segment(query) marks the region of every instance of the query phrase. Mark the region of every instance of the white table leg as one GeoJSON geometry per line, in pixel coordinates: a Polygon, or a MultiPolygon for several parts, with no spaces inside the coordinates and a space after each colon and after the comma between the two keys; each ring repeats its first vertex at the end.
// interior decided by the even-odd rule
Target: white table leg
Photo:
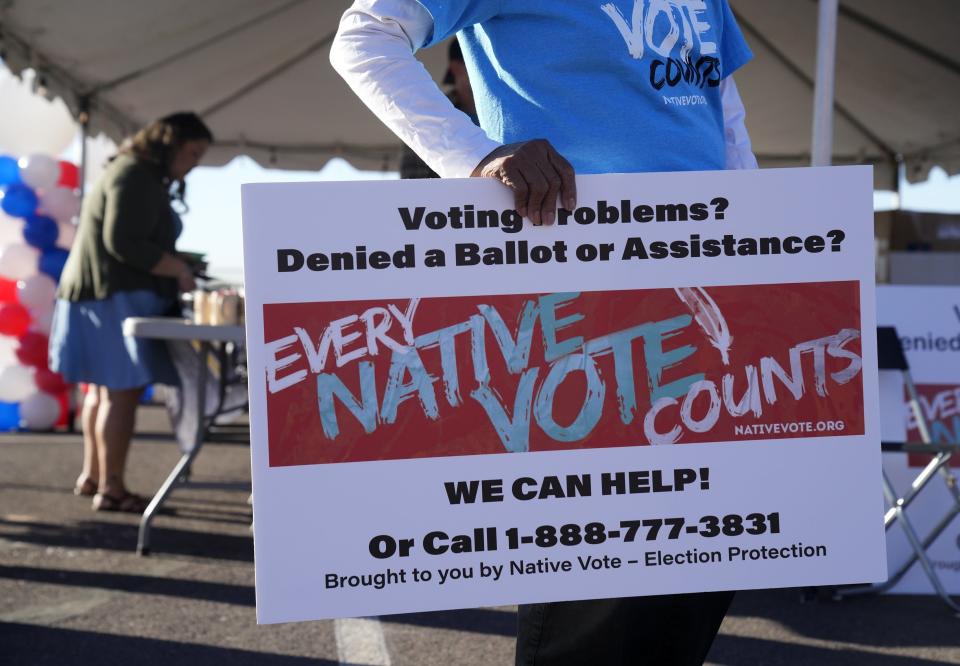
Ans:
{"type": "MultiPolygon", "coordinates": [[[[151,501],[141,518],[138,535],[137,554],[148,555],[150,551],[150,536],[152,520],[175,486],[189,475],[191,465],[201,448],[207,432],[206,400],[208,371],[208,359],[211,348],[211,342],[201,341],[198,357],[199,363],[198,383],[195,407],[197,411],[197,425],[193,445],[180,459],[151,501]]],[[[184,398],[184,407],[188,403],[184,398]]]]}

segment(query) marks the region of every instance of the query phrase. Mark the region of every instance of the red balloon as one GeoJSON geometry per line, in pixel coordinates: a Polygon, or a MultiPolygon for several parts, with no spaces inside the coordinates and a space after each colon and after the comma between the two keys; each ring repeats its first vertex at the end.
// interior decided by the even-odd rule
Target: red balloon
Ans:
{"type": "Polygon", "coordinates": [[[69,391],[65,391],[54,397],[56,397],[60,405],[60,413],[54,427],[65,427],[69,426],[69,414],[70,410],[69,405],[69,391]]]}
{"type": "Polygon", "coordinates": [[[45,367],[43,368],[38,368],[34,376],[35,382],[38,388],[47,393],[54,395],[58,395],[67,390],[68,385],[62,376],[45,367]]]}
{"type": "Polygon", "coordinates": [[[18,303],[17,292],[17,281],[0,278],[0,303],[18,303]]]}
{"type": "Polygon", "coordinates": [[[26,333],[29,327],[31,321],[31,317],[27,309],[17,303],[4,303],[0,305],[0,334],[9,335],[15,337],[19,337],[26,333]]]}
{"type": "Polygon", "coordinates": [[[24,365],[39,368],[48,368],[48,337],[36,331],[30,331],[21,336],[15,352],[18,359],[24,365]]]}
{"type": "Polygon", "coordinates": [[[70,162],[61,160],[59,161],[60,169],[60,173],[57,185],[69,189],[75,189],[79,187],[79,168],[74,164],[70,162]]]}

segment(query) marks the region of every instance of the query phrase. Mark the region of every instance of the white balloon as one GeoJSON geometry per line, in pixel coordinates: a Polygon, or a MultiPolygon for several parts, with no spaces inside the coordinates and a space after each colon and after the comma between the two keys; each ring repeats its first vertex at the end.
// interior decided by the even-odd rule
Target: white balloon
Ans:
{"type": "Polygon", "coordinates": [[[55,186],[59,177],[60,169],[58,161],[46,154],[36,153],[19,159],[19,163],[21,180],[26,184],[35,189],[49,189],[55,186]]]}
{"type": "Polygon", "coordinates": [[[77,193],[70,189],[59,187],[54,187],[40,192],[39,203],[39,211],[60,222],[68,222],[78,215],[80,210],[80,199],[77,193]]]}
{"type": "Polygon", "coordinates": [[[73,245],[77,230],[77,225],[72,222],[58,222],[59,231],[56,243],[56,246],[62,249],[70,250],[73,245]]]}
{"type": "Polygon", "coordinates": [[[0,277],[12,280],[21,280],[29,277],[37,272],[40,253],[35,249],[21,242],[0,247],[0,277]]]}
{"type": "Polygon", "coordinates": [[[28,311],[31,317],[31,322],[36,322],[36,324],[30,327],[47,335],[52,325],[52,316],[55,304],[53,300],[41,301],[32,306],[28,307],[28,311]]]}
{"type": "Polygon", "coordinates": [[[0,335],[0,367],[3,367],[19,363],[16,354],[18,343],[17,339],[11,336],[4,335],[0,335]]]}
{"type": "Polygon", "coordinates": [[[56,284],[48,275],[41,273],[37,273],[23,280],[17,282],[17,295],[19,303],[28,308],[34,316],[53,307],[56,290],[56,284]]]}
{"type": "Polygon", "coordinates": [[[28,330],[39,332],[45,335],[49,336],[52,325],[54,310],[54,305],[52,302],[48,309],[40,309],[36,311],[31,311],[32,321],[28,330]]]}
{"type": "Polygon", "coordinates": [[[20,402],[37,391],[34,379],[34,369],[19,364],[15,364],[0,368],[0,402],[20,402]]]}
{"type": "Polygon", "coordinates": [[[19,406],[21,422],[21,426],[31,430],[48,430],[53,427],[59,417],[60,407],[59,401],[52,395],[39,391],[22,400],[19,406]]]}
{"type": "Polygon", "coordinates": [[[24,239],[22,233],[25,223],[22,218],[13,218],[0,211],[0,248],[12,244],[22,244],[24,239]]]}

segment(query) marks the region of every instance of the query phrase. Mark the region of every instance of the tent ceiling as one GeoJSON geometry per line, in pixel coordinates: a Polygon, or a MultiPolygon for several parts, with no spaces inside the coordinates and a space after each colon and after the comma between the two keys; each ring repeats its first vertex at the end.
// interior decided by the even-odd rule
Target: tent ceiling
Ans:
{"type": "MultiPolygon", "coordinates": [[[[365,168],[394,168],[398,142],[354,97],[328,64],[329,48],[340,17],[349,2],[326,0],[170,0],[160,3],[137,0],[91,0],[80,3],[66,3],[55,0],[15,0],[1,14],[7,63],[15,72],[32,65],[40,69],[52,94],[62,95],[76,115],[82,110],[84,96],[89,99],[91,132],[103,132],[118,141],[154,117],[179,109],[194,109],[206,117],[219,141],[205,161],[214,164],[224,163],[239,153],[247,153],[265,165],[316,169],[338,154],[365,168]]],[[[443,74],[445,53],[436,49],[425,53],[425,61],[436,78],[443,74]]]]}
{"type": "MultiPolygon", "coordinates": [[[[328,64],[329,45],[347,0],[112,0],[8,0],[0,3],[0,23],[6,64],[16,72],[31,65],[41,72],[51,93],[62,96],[76,115],[88,104],[91,130],[119,139],[150,119],[174,110],[195,109],[205,115],[219,140],[206,161],[218,165],[243,152],[266,165],[317,170],[332,156],[343,156],[361,168],[396,168],[397,141],[353,96],[328,64]]],[[[939,164],[952,173],[960,171],[960,43],[954,35],[960,20],[960,1],[944,0],[841,0],[838,33],[834,150],[836,163],[875,163],[878,186],[893,185],[896,160],[904,160],[910,180],[924,179],[931,165],[939,164]]],[[[816,0],[729,0],[757,57],[736,76],[748,113],[748,127],[762,164],[772,166],[809,164],[816,26],[816,0]]],[[[432,49],[419,55],[436,79],[444,70],[445,49],[432,49]]]]}
{"type": "MultiPolygon", "coordinates": [[[[878,185],[889,188],[895,183],[895,162],[902,158],[909,180],[925,180],[931,166],[940,165],[952,174],[960,170],[960,44],[955,35],[960,19],[960,2],[949,0],[841,0],[838,20],[834,141],[834,163],[875,163],[878,185]]],[[[812,0],[730,0],[744,33],[755,53],[755,59],[736,77],[747,111],[747,121],[756,152],[764,165],[791,165],[809,163],[816,29],[816,2],[812,0]]]]}

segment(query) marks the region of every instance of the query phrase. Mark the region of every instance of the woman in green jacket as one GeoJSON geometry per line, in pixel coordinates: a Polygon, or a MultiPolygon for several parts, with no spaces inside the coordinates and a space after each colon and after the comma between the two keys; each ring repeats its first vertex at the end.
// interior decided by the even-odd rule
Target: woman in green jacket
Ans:
{"type": "Polygon", "coordinates": [[[72,382],[87,383],[81,416],[84,442],[84,463],[74,492],[91,497],[94,510],[143,512],[147,500],[128,491],[124,483],[124,469],[134,426],[136,409],[144,388],[153,383],[177,384],[176,374],[161,342],[122,336],[122,320],[132,316],[159,316],[176,308],[178,291],[191,291],[195,286],[191,267],[176,254],[175,243],[183,225],[170,203],[183,198],[185,176],[197,164],[213,140],[212,132],[194,113],[174,113],[151,123],[126,142],[92,191],[85,198],[76,240],[63,272],[50,337],[50,367],[72,382]]]}

